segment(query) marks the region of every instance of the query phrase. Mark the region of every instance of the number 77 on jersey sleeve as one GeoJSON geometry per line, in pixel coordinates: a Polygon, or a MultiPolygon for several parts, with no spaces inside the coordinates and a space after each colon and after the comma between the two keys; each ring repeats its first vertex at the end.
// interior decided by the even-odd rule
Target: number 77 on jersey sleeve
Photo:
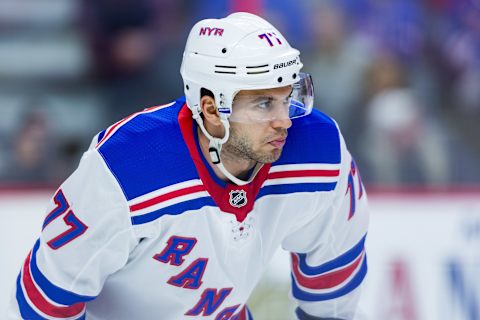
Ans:
{"type": "Polygon", "coordinates": [[[347,187],[346,194],[350,193],[350,206],[348,220],[352,218],[355,213],[356,209],[356,195],[354,179],[356,175],[358,182],[358,199],[361,199],[363,195],[363,185],[360,174],[358,171],[355,161],[352,159],[351,163],[351,167],[348,178],[348,183],[347,187]]]}
{"type": "Polygon", "coordinates": [[[42,229],[43,230],[54,220],[63,215],[63,220],[68,227],[65,231],[48,241],[47,243],[52,249],[56,250],[64,246],[75,239],[82,235],[89,228],[81,220],[76,217],[74,213],[70,208],[70,206],[61,189],[59,189],[54,197],[54,201],[56,206],[47,216],[44,221],[42,229]]]}

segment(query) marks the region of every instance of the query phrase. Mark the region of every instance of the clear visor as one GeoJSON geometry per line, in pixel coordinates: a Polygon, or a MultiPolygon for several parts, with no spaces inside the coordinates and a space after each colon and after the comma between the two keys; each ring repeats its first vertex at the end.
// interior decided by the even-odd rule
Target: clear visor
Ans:
{"type": "Polygon", "coordinates": [[[311,113],[313,106],[313,98],[314,94],[312,80],[310,75],[305,73],[299,73],[299,80],[295,83],[291,85],[279,88],[260,90],[249,90],[241,91],[234,97],[232,108],[232,112],[229,118],[230,122],[242,122],[246,123],[259,122],[267,122],[277,120],[293,119],[305,116],[311,113]]]}

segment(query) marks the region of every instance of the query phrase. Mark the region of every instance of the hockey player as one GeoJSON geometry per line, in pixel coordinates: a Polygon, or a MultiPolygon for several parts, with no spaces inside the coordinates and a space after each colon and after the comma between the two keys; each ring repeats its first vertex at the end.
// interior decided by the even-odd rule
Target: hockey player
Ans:
{"type": "Polygon", "coordinates": [[[97,135],[75,171],[54,194],[41,234],[24,263],[18,276],[9,311],[8,319],[224,319],[252,319],[245,303],[278,247],[291,252],[292,295],[298,302],[296,316],[300,319],[354,319],[359,290],[367,270],[364,245],[368,221],[365,193],[355,164],[334,121],[324,114],[313,110],[313,89],[310,76],[301,72],[299,52],[291,47],[279,31],[262,18],[246,13],[235,13],[223,19],[202,20],[193,27],[187,41],[181,68],[185,97],[165,105],[149,108],[123,119],[97,135]]]}

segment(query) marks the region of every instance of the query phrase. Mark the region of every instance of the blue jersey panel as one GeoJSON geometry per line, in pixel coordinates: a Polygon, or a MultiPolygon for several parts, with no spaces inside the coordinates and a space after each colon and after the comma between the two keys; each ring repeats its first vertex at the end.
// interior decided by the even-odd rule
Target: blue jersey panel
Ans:
{"type": "Polygon", "coordinates": [[[198,175],[191,159],[178,124],[178,113],[185,102],[185,98],[180,98],[171,106],[147,113],[140,113],[124,124],[98,149],[121,186],[128,200],[158,189],[177,183],[193,179],[198,179],[198,175]]]}
{"type": "Polygon", "coordinates": [[[311,115],[292,120],[292,126],[288,131],[288,136],[282,155],[275,165],[286,164],[311,163],[322,163],[337,164],[341,162],[340,140],[337,126],[331,118],[317,110],[313,110],[311,115]]]}

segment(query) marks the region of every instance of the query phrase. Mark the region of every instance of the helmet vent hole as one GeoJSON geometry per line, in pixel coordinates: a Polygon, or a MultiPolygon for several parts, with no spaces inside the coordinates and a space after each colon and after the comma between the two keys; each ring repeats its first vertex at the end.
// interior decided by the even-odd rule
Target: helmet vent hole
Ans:
{"type": "Polygon", "coordinates": [[[264,65],[246,66],[247,72],[247,74],[253,75],[256,74],[261,74],[270,72],[269,68],[268,70],[269,64],[262,64],[264,65]]]}
{"type": "Polygon", "coordinates": [[[215,65],[215,69],[216,68],[214,72],[216,73],[229,74],[236,74],[235,69],[237,68],[236,66],[226,65],[215,65]]]}
{"type": "Polygon", "coordinates": [[[246,66],[247,69],[264,68],[269,66],[269,64],[268,64],[263,64],[265,65],[250,66],[246,66]]]}
{"type": "Polygon", "coordinates": [[[295,72],[292,77],[294,78],[292,79],[296,79],[297,78],[297,74],[295,72]]]}
{"type": "Polygon", "coordinates": [[[276,80],[280,83],[284,80],[282,79],[284,78],[280,77],[276,80]]]}
{"type": "Polygon", "coordinates": [[[223,51],[221,52],[225,54],[227,51],[226,47],[225,49],[224,47],[221,51],[223,51]]]}
{"type": "Polygon", "coordinates": [[[248,74],[260,74],[267,73],[270,71],[268,70],[264,70],[260,71],[250,71],[246,73],[248,74]]]}
{"type": "Polygon", "coordinates": [[[187,85],[186,84],[186,89],[189,90],[189,86],[187,85]]]}
{"type": "Polygon", "coordinates": [[[236,74],[236,72],[224,71],[215,70],[214,72],[216,73],[223,74],[236,74]]]}

